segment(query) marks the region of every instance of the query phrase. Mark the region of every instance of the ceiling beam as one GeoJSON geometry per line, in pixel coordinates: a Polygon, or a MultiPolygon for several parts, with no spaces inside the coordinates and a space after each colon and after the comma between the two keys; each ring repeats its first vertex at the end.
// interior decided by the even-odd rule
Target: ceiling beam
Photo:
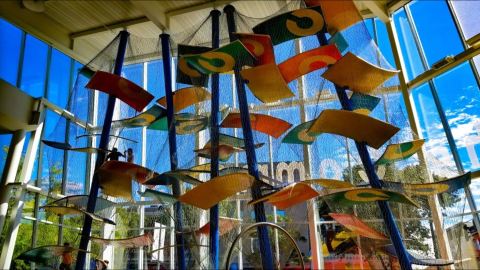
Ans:
{"type": "Polygon", "coordinates": [[[160,2],[156,1],[144,1],[130,0],[130,1],[135,7],[136,8],[143,12],[144,15],[157,26],[160,30],[164,31],[168,30],[167,23],[164,6],[163,8],[161,1],[160,2]]]}
{"type": "MultiPolygon", "coordinates": [[[[366,7],[377,17],[385,23],[389,21],[389,19],[387,7],[386,2],[382,1],[366,0],[361,0],[362,4],[366,7]]],[[[360,0],[355,0],[358,1],[360,0]]]]}
{"type": "Polygon", "coordinates": [[[117,22],[88,29],[76,32],[74,32],[70,34],[70,38],[74,39],[94,34],[119,28],[125,28],[129,26],[143,23],[151,21],[145,16],[141,16],[143,17],[133,18],[135,19],[124,20],[117,22]]]}
{"type": "Polygon", "coordinates": [[[236,1],[237,0],[212,0],[201,3],[192,5],[190,5],[187,7],[175,9],[166,12],[165,14],[166,20],[166,24],[169,29],[170,25],[170,19],[173,17],[205,9],[221,8],[236,1]]]}

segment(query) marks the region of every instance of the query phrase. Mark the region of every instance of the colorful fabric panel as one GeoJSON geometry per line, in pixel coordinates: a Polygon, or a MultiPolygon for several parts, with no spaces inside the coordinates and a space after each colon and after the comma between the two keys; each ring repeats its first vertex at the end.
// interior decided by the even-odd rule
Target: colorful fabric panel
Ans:
{"type": "Polygon", "coordinates": [[[166,109],[163,107],[157,105],[153,105],[153,106],[138,115],[134,116],[134,117],[116,121],[113,122],[112,125],[120,126],[128,128],[143,127],[147,126],[151,124],[155,121],[161,118],[166,116],[166,109]]]}
{"type": "Polygon", "coordinates": [[[369,116],[349,111],[328,109],[323,111],[315,121],[307,132],[310,134],[318,135],[322,133],[327,133],[340,135],[354,140],[358,142],[364,142],[371,147],[377,149],[387,142],[390,138],[398,132],[399,128],[369,116]]]}
{"type": "Polygon", "coordinates": [[[329,66],[327,65],[335,64],[341,57],[340,53],[335,45],[328,45],[319,47],[296,55],[290,58],[278,65],[280,72],[287,83],[288,83],[302,76],[314,71],[329,66]]]}
{"type": "MultiPolygon", "coordinates": [[[[177,90],[173,93],[173,99],[174,113],[178,112],[195,104],[205,101],[209,100],[211,97],[210,93],[205,88],[201,87],[187,87],[189,88],[184,88],[177,90]]],[[[166,96],[161,98],[157,100],[158,105],[159,104],[166,108],[167,107],[166,96]]]]}
{"type": "Polygon", "coordinates": [[[378,104],[380,102],[380,98],[373,96],[360,93],[354,92],[350,98],[350,100],[352,107],[352,111],[366,115],[369,115],[374,109],[378,104]]]}
{"type": "Polygon", "coordinates": [[[316,136],[307,132],[310,128],[314,122],[316,120],[312,120],[307,122],[299,124],[299,125],[290,130],[284,138],[283,137],[282,143],[295,144],[304,144],[308,145],[312,144],[315,140],[316,136]]]}
{"type": "Polygon", "coordinates": [[[392,144],[388,145],[384,153],[376,162],[377,165],[393,163],[393,162],[406,159],[410,157],[419,151],[424,143],[424,139],[416,140],[396,144],[392,144]]]}
{"type": "Polygon", "coordinates": [[[237,173],[216,177],[191,189],[177,199],[182,202],[189,204],[206,210],[225,199],[251,187],[254,181],[254,177],[244,173],[237,173]]]}
{"type": "Polygon", "coordinates": [[[352,91],[367,94],[369,94],[384,82],[398,73],[398,70],[389,70],[378,67],[349,52],[333,65],[328,68],[322,75],[322,77],[341,87],[347,88],[352,91]]]}
{"type": "MultiPolygon", "coordinates": [[[[251,113],[250,116],[251,125],[252,129],[266,134],[276,138],[280,136],[289,129],[293,125],[283,120],[272,116],[261,114],[255,114],[251,113]]],[[[221,127],[226,128],[242,128],[242,125],[240,117],[240,113],[231,113],[222,121],[221,127]]]]}
{"type": "Polygon", "coordinates": [[[260,34],[270,35],[273,45],[279,44],[289,40],[316,34],[324,30],[325,26],[324,18],[323,18],[320,7],[311,7],[309,8],[299,9],[282,14],[269,19],[257,25],[253,29],[253,33],[260,34]]]}
{"type": "Polygon", "coordinates": [[[268,64],[275,64],[275,57],[272,43],[271,39],[269,35],[264,35],[248,33],[233,33],[243,44],[256,59],[255,64],[257,66],[268,64]]]}
{"type": "Polygon", "coordinates": [[[202,73],[207,75],[219,73],[225,73],[233,70],[235,66],[241,67],[246,65],[253,66],[255,58],[239,40],[237,40],[221,47],[204,53],[193,55],[186,55],[182,57],[197,70],[202,73]]]}
{"type": "Polygon", "coordinates": [[[103,238],[91,237],[90,238],[93,242],[105,245],[109,245],[117,247],[128,248],[137,248],[149,246],[153,244],[153,239],[151,235],[147,233],[145,233],[145,234],[133,237],[121,239],[107,239],[103,238]]]}
{"type": "Polygon", "coordinates": [[[361,236],[374,239],[383,240],[388,240],[388,238],[383,234],[373,229],[361,220],[354,215],[338,213],[329,213],[330,216],[349,230],[361,236]]]}
{"type": "Polygon", "coordinates": [[[208,87],[208,76],[199,72],[193,67],[188,63],[186,61],[182,56],[186,55],[199,54],[207,52],[212,49],[208,47],[194,46],[189,45],[179,44],[178,47],[178,60],[176,82],[190,85],[208,87]]]}
{"type": "Polygon", "coordinates": [[[141,87],[130,81],[124,78],[117,75],[106,72],[101,71],[97,71],[93,77],[90,80],[86,86],[87,88],[101,91],[117,98],[121,100],[139,112],[141,112],[152,100],[155,97],[141,87]]]}

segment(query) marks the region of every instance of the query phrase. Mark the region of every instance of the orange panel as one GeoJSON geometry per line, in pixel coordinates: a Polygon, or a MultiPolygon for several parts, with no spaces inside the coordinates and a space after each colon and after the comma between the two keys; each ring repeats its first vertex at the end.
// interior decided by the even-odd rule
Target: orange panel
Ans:
{"type": "Polygon", "coordinates": [[[272,102],[287,98],[294,97],[294,95],[288,86],[287,82],[284,79],[277,65],[273,64],[266,64],[268,65],[263,65],[252,68],[245,69],[239,72],[247,84],[252,93],[261,101],[265,103],[272,102]]]}
{"type": "Polygon", "coordinates": [[[189,204],[206,210],[225,199],[247,189],[253,185],[254,178],[248,174],[244,173],[235,173],[216,177],[191,189],[177,199],[181,202],[189,204]]]}
{"type": "Polygon", "coordinates": [[[322,77],[332,82],[341,87],[345,87],[352,91],[365,94],[369,94],[373,91],[385,81],[398,73],[396,70],[389,70],[378,67],[349,52],[333,65],[329,67],[329,69],[323,73],[322,77]]]}
{"type": "MultiPolygon", "coordinates": [[[[190,106],[210,99],[211,97],[210,93],[206,89],[202,87],[188,87],[177,90],[173,92],[173,96],[174,112],[178,112],[190,106]]],[[[166,109],[166,97],[163,97],[159,99],[158,98],[157,103],[165,107],[166,109]]]]}
{"type": "MultiPolygon", "coordinates": [[[[219,232],[220,236],[221,236],[227,233],[237,226],[239,225],[240,220],[236,219],[229,218],[223,217],[219,217],[219,232]]],[[[203,226],[194,232],[198,235],[198,234],[202,234],[206,235],[210,233],[210,221],[203,226]]]]}
{"type": "Polygon", "coordinates": [[[103,238],[91,237],[89,238],[94,242],[99,243],[105,245],[109,245],[116,246],[124,248],[137,248],[147,246],[149,246],[153,244],[153,239],[151,235],[152,234],[146,233],[145,234],[133,237],[121,239],[107,239],[103,238]]]}
{"type": "MultiPolygon", "coordinates": [[[[252,129],[266,134],[276,138],[280,136],[289,129],[293,125],[281,119],[267,115],[259,114],[250,114],[250,118],[252,129]]],[[[226,128],[242,128],[242,126],[239,113],[229,113],[227,117],[222,121],[221,127],[226,128]]]]}
{"type": "Polygon", "coordinates": [[[371,117],[358,113],[348,111],[327,109],[322,112],[318,118],[314,122],[308,131],[314,134],[329,133],[343,136],[354,140],[358,142],[364,142],[371,147],[377,149],[387,142],[387,141],[399,131],[399,128],[371,117]]]}
{"type": "Polygon", "coordinates": [[[97,71],[85,87],[92,89],[98,90],[118,98],[139,112],[143,110],[154,97],[153,95],[152,95],[141,87],[130,81],[122,77],[106,72],[101,71],[97,71]]]}
{"type": "Polygon", "coordinates": [[[351,231],[359,235],[369,238],[381,240],[388,240],[388,238],[383,234],[373,229],[366,224],[354,215],[337,213],[328,213],[331,217],[351,231]]]}
{"type": "Polygon", "coordinates": [[[275,64],[275,57],[272,43],[271,39],[269,35],[265,35],[248,33],[234,33],[243,44],[250,52],[250,53],[256,57],[255,64],[258,66],[268,64],[275,64]]]}
{"type": "Polygon", "coordinates": [[[305,2],[307,6],[316,6],[320,5],[321,7],[324,18],[327,25],[327,29],[330,34],[334,34],[345,29],[354,24],[363,20],[355,5],[352,0],[331,1],[333,0],[306,0],[305,2]]]}
{"type": "Polygon", "coordinates": [[[329,45],[320,47],[298,54],[291,58],[290,58],[278,65],[280,72],[287,83],[288,83],[304,75],[319,69],[326,67],[328,65],[335,64],[341,57],[340,53],[335,45],[329,45]]]}
{"type": "Polygon", "coordinates": [[[106,171],[119,172],[124,174],[128,174],[130,177],[136,180],[141,184],[149,180],[154,177],[158,176],[158,174],[146,168],[141,166],[134,163],[125,162],[121,161],[106,161],[101,167],[102,170],[106,171]]]}
{"type": "Polygon", "coordinates": [[[316,197],[320,194],[312,188],[306,183],[298,182],[287,186],[278,191],[261,198],[255,201],[250,202],[249,204],[255,204],[264,201],[268,202],[280,209],[285,209],[297,204],[316,197]]]}

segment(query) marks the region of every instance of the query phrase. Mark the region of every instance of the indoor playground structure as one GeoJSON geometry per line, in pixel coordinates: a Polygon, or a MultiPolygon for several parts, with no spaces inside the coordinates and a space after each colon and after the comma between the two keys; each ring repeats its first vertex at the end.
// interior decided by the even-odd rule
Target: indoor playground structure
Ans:
{"type": "Polygon", "coordinates": [[[0,126],[5,129],[33,131],[27,152],[43,148],[43,172],[50,184],[46,193],[37,190],[28,184],[36,157],[24,158],[21,173],[9,172],[11,180],[2,191],[2,246],[0,268],[95,269],[476,269],[480,243],[476,229],[480,224],[470,188],[472,173],[465,171],[446,177],[433,174],[432,167],[448,167],[424,150],[425,141],[417,129],[410,126],[411,110],[405,109],[398,63],[389,63],[371,36],[362,17],[352,1],[305,0],[289,2],[269,17],[255,18],[239,12],[234,3],[211,11],[199,26],[173,35],[164,32],[157,38],[138,37],[123,30],[87,64],[78,67],[68,102],[55,123],[42,129],[46,112],[37,109],[43,101],[11,93],[17,107],[0,97],[0,126]],[[63,224],[62,242],[30,248],[13,248],[21,235],[22,213],[32,207],[40,215],[63,224]],[[85,192],[55,197],[55,192],[68,190],[62,179],[71,175],[90,183],[85,192]],[[157,61],[158,66],[142,73],[131,67],[148,65],[148,61],[157,61]],[[91,172],[76,170],[80,161],[92,164],[91,172]],[[27,201],[38,195],[38,205],[33,206],[27,201]],[[65,158],[74,160],[62,170],[65,158]],[[474,212],[468,219],[463,212],[474,212]]]}

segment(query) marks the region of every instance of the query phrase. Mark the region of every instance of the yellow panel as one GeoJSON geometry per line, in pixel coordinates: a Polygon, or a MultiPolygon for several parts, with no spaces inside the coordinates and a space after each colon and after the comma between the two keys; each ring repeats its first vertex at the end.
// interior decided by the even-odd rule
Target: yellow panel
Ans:
{"type": "Polygon", "coordinates": [[[353,185],[345,181],[340,180],[328,179],[313,179],[309,180],[304,180],[303,182],[310,184],[315,184],[328,189],[345,188],[354,187],[353,185]]]}
{"type": "Polygon", "coordinates": [[[363,20],[361,16],[352,0],[343,0],[339,1],[325,0],[308,0],[304,2],[306,2],[307,6],[313,6],[320,5],[322,10],[327,27],[328,32],[331,34],[341,31],[358,22],[363,20]]]}
{"type": "Polygon", "coordinates": [[[325,73],[321,76],[339,86],[348,88],[352,91],[369,94],[385,81],[398,73],[396,70],[387,70],[376,66],[349,52],[336,63],[330,67],[325,73]]]}
{"type": "MultiPolygon", "coordinates": [[[[173,92],[173,96],[174,112],[178,112],[190,106],[210,99],[211,95],[205,88],[201,87],[188,87],[177,90],[173,92]]],[[[166,101],[166,97],[163,97],[159,99],[158,98],[157,103],[167,108],[166,101]]]]}
{"type": "Polygon", "coordinates": [[[181,202],[189,204],[206,210],[210,208],[214,205],[227,198],[252,186],[254,179],[253,177],[245,173],[235,173],[217,177],[216,177],[202,184],[201,184],[190,190],[178,198],[181,202]]]}
{"type": "Polygon", "coordinates": [[[283,99],[295,96],[289,88],[282,75],[277,65],[273,64],[266,64],[268,65],[263,65],[252,68],[242,70],[240,73],[246,82],[249,88],[256,97],[264,103],[273,102],[283,99]]]}
{"type": "Polygon", "coordinates": [[[102,169],[99,169],[97,173],[99,174],[99,184],[102,189],[104,194],[115,197],[120,197],[125,198],[132,201],[132,180],[131,176],[122,172],[111,171],[102,169]]]}
{"type": "Polygon", "coordinates": [[[320,115],[314,122],[308,131],[314,134],[327,133],[335,134],[350,138],[358,142],[364,142],[368,145],[376,149],[380,147],[399,131],[399,128],[366,115],[348,111],[326,109],[320,115]]]}
{"type": "Polygon", "coordinates": [[[82,210],[73,207],[59,206],[43,206],[42,209],[45,209],[45,211],[53,213],[57,215],[77,215],[84,214],[82,210]]]}

